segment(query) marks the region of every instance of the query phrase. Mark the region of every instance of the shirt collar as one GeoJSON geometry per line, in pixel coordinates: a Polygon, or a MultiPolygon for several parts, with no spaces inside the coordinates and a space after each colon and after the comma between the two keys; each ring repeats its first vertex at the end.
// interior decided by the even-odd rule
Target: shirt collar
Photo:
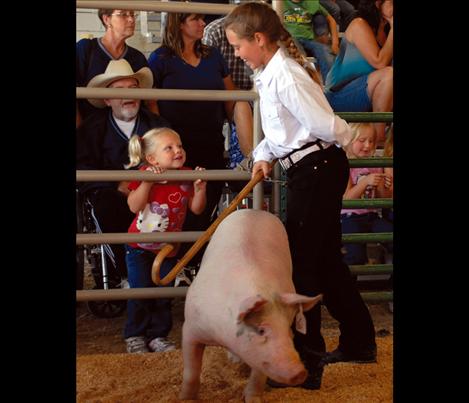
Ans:
{"type": "Polygon", "coordinates": [[[280,47],[268,63],[261,72],[257,75],[256,80],[257,85],[261,84],[261,86],[268,86],[276,73],[277,73],[284,59],[287,57],[284,52],[284,49],[280,47]]]}

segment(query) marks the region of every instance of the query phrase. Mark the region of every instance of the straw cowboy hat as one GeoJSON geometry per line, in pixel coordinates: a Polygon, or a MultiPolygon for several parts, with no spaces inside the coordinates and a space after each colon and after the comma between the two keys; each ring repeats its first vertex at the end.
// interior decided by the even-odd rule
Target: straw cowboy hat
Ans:
{"type": "MultiPolygon", "coordinates": [[[[111,60],[108,65],[104,73],[97,75],[91,79],[87,85],[87,87],[100,88],[106,88],[114,81],[125,78],[134,78],[138,80],[140,88],[152,88],[153,82],[153,76],[151,71],[148,67],[144,67],[134,73],[128,61],[124,59],[117,60],[111,60]]],[[[107,107],[103,99],[87,99],[94,106],[100,108],[107,107]]]]}

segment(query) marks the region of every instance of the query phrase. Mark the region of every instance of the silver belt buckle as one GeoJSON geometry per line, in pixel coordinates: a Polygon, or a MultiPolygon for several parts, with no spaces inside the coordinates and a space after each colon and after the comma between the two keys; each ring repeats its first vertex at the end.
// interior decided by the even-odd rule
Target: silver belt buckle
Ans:
{"type": "Polygon", "coordinates": [[[286,159],[279,159],[278,161],[281,166],[285,172],[286,172],[291,165],[290,164],[288,160],[288,159],[284,158],[286,159]]]}

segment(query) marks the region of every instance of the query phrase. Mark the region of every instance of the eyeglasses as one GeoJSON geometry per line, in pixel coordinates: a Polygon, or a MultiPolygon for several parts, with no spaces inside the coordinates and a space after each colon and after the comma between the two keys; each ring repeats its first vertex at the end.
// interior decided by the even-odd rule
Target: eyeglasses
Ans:
{"type": "Polygon", "coordinates": [[[117,12],[110,14],[112,16],[116,16],[120,17],[124,19],[128,19],[130,18],[134,19],[134,20],[138,18],[139,14],[140,13],[130,12],[117,12]]]}

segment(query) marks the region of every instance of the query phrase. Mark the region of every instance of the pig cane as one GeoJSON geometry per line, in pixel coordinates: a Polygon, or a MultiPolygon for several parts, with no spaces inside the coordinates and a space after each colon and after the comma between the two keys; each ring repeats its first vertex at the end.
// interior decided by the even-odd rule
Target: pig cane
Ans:
{"type": "Polygon", "coordinates": [[[207,229],[197,241],[192,246],[173,268],[164,278],[160,279],[160,267],[164,259],[174,248],[174,246],[170,244],[164,246],[156,256],[152,266],[151,278],[154,283],[158,285],[166,285],[170,283],[199,250],[210,238],[220,223],[231,213],[235,210],[237,206],[251,191],[255,185],[263,179],[263,172],[259,170],[256,174],[237,195],[228,206],[207,229]]]}

